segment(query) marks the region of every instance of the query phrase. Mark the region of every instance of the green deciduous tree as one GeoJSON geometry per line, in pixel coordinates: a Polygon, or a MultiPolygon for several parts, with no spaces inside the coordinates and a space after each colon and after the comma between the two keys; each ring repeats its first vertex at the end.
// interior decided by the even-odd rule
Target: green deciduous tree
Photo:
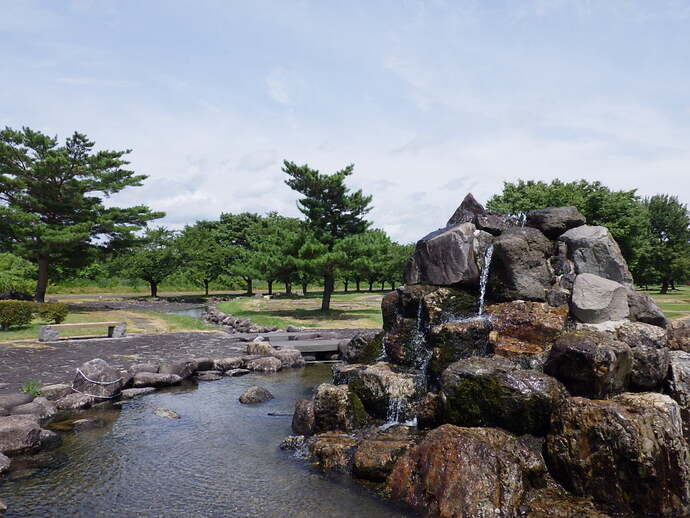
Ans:
{"type": "Polygon", "coordinates": [[[23,294],[30,293],[35,282],[36,274],[36,266],[30,262],[18,256],[8,253],[0,253],[0,292],[18,292],[23,294]]]}
{"type": "Polygon", "coordinates": [[[180,255],[175,244],[175,233],[161,227],[147,230],[136,246],[120,256],[119,260],[123,274],[130,277],[140,278],[149,283],[151,297],[157,297],[159,284],[181,266],[180,255]]]}
{"type": "Polygon", "coordinates": [[[181,265],[187,276],[194,282],[204,287],[205,295],[209,295],[209,285],[228,269],[229,251],[220,244],[218,238],[218,229],[215,222],[197,221],[194,225],[186,226],[177,239],[177,243],[180,253],[181,265]]]}
{"type": "Polygon", "coordinates": [[[690,215],[686,206],[680,203],[677,197],[663,194],[653,196],[644,200],[649,216],[649,224],[650,246],[649,259],[650,267],[658,273],[661,283],[661,293],[667,293],[668,289],[675,282],[682,282],[690,278],[690,215]]]}
{"type": "Polygon", "coordinates": [[[6,127],[0,134],[0,239],[3,248],[35,263],[38,268],[35,298],[40,301],[44,300],[52,265],[63,263],[73,264],[83,257],[89,257],[88,249],[97,246],[105,247],[129,239],[132,233],[153,219],[163,217],[163,213],[153,213],[145,205],[126,208],[105,207],[102,198],[117,193],[130,186],[140,186],[146,177],[124,168],[129,163],[122,158],[130,151],[93,151],[94,143],[83,134],[75,133],[60,146],[57,139],[27,128],[17,131],[6,127]]]}
{"type": "Polygon", "coordinates": [[[304,196],[298,200],[298,208],[306,216],[308,224],[316,239],[324,246],[326,251],[319,263],[324,284],[321,311],[330,310],[330,301],[334,288],[339,254],[332,254],[337,241],[351,235],[364,232],[370,225],[363,217],[370,211],[371,196],[365,196],[361,190],[353,192],[345,185],[346,178],[352,174],[354,166],[350,165],[332,174],[322,174],[306,165],[298,166],[294,162],[284,161],[283,171],[289,176],[285,183],[290,187],[304,196]]]}
{"type": "Polygon", "coordinates": [[[574,205],[587,219],[589,225],[602,225],[608,227],[629,264],[634,269],[637,261],[645,246],[648,219],[644,205],[635,190],[623,191],[614,191],[596,181],[591,183],[585,179],[566,183],[556,179],[551,182],[519,180],[515,183],[505,181],[502,193],[493,196],[487,204],[487,208],[504,213],[519,214],[534,209],[574,205]]]}
{"type": "Polygon", "coordinates": [[[251,237],[250,228],[261,220],[261,216],[257,214],[244,212],[239,214],[223,213],[217,223],[217,237],[218,241],[228,254],[227,271],[228,275],[240,277],[245,281],[248,296],[253,294],[253,280],[259,276],[251,251],[251,237]]]}

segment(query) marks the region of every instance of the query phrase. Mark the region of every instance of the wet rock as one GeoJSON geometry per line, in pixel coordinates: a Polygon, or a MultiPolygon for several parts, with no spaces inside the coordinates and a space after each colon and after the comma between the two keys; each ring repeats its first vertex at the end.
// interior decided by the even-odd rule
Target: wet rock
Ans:
{"type": "Polygon", "coordinates": [[[632,367],[632,351],[628,345],[612,338],[609,334],[579,331],[563,335],[554,343],[544,367],[544,372],[562,382],[572,395],[601,398],[624,391],[628,385],[632,367]]]}
{"type": "MultiPolygon", "coordinates": [[[[341,431],[346,432],[354,429],[355,421],[351,397],[347,385],[341,385],[337,386],[325,383],[318,386],[313,401],[313,407],[314,421],[313,430],[315,433],[335,431],[341,431]]],[[[305,420],[309,419],[310,415],[305,415],[305,420]]],[[[310,410],[305,407],[304,410],[310,410]]]]}
{"type": "Polygon", "coordinates": [[[631,287],[634,281],[618,245],[607,228],[602,226],[594,226],[584,225],[569,230],[561,235],[558,239],[568,244],[569,257],[574,263],[578,274],[588,273],[631,287]]]}
{"type": "MultiPolygon", "coordinates": [[[[447,287],[440,287],[424,295],[421,300],[422,309],[421,314],[422,319],[425,326],[435,325],[450,320],[456,320],[473,316],[477,314],[478,308],[478,297],[472,293],[459,289],[447,287]]],[[[419,315],[414,315],[415,319],[419,315]]]]}
{"type": "Polygon", "coordinates": [[[252,386],[247,389],[239,398],[240,403],[245,404],[256,404],[265,402],[269,400],[273,399],[273,395],[266,389],[262,387],[258,386],[252,386]]]}
{"type": "Polygon", "coordinates": [[[305,366],[305,361],[302,356],[299,350],[295,349],[284,348],[284,349],[275,350],[271,355],[281,361],[282,368],[296,368],[305,366]]]}
{"type": "Polygon", "coordinates": [[[82,432],[95,429],[101,428],[105,425],[102,420],[91,418],[86,418],[84,419],[80,419],[73,421],[73,430],[76,432],[82,432]]]}
{"type": "Polygon", "coordinates": [[[669,353],[667,346],[666,330],[660,327],[639,322],[625,322],[615,329],[615,335],[618,339],[631,347],[633,358],[630,385],[631,390],[640,391],[657,389],[665,379],[669,366],[669,353]]]}
{"type": "Polygon", "coordinates": [[[667,319],[651,297],[644,293],[628,288],[627,297],[631,320],[649,324],[665,328],[667,327],[667,319]]]}
{"type": "Polygon", "coordinates": [[[529,369],[542,370],[551,348],[551,343],[532,343],[508,336],[500,335],[496,332],[492,331],[489,336],[490,341],[494,355],[511,361],[522,368],[529,369]]]}
{"type": "Polygon", "coordinates": [[[442,399],[440,394],[432,392],[428,392],[423,396],[422,396],[417,405],[417,425],[420,430],[431,429],[443,424],[443,412],[442,399]]]}
{"type": "Polygon", "coordinates": [[[538,229],[550,239],[554,239],[570,229],[584,225],[587,221],[575,206],[566,206],[564,207],[552,207],[528,211],[526,215],[526,225],[538,229]]]}
{"type": "Polygon", "coordinates": [[[541,344],[552,342],[563,332],[566,326],[568,314],[568,306],[553,307],[547,304],[538,302],[513,301],[504,303],[490,305],[486,307],[486,314],[491,317],[493,329],[500,335],[516,338],[530,343],[541,344]]]}
{"type": "Polygon", "coordinates": [[[16,393],[14,394],[0,395],[0,407],[10,410],[15,407],[29,403],[31,403],[34,399],[36,397],[30,394],[22,393],[16,393]]]}
{"type": "Polygon", "coordinates": [[[153,363],[142,363],[140,364],[134,364],[128,368],[128,372],[134,376],[135,375],[141,372],[155,373],[159,373],[159,364],[153,363]]]}
{"type": "Polygon", "coordinates": [[[379,358],[383,352],[383,340],[384,332],[365,332],[354,335],[349,341],[343,341],[339,347],[339,358],[348,363],[367,363],[372,362],[379,358]]]}
{"type": "Polygon", "coordinates": [[[413,256],[406,266],[405,277],[405,284],[426,284],[444,286],[452,285],[475,286],[479,284],[479,270],[477,266],[473,244],[476,227],[470,223],[462,223],[443,228],[430,233],[417,242],[413,256]]]}
{"type": "Polygon", "coordinates": [[[77,410],[89,408],[95,404],[99,399],[84,394],[76,393],[71,393],[55,401],[56,406],[58,410],[77,410]]]}
{"type": "Polygon", "coordinates": [[[44,397],[37,397],[32,402],[17,406],[12,409],[12,414],[19,415],[26,415],[28,414],[33,415],[41,419],[46,419],[53,416],[57,413],[57,408],[54,402],[51,401],[44,397]]]}
{"type": "Polygon", "coordinates": [[[236,377],[243,376],[250,373],[251,371],[247,369],[237,368],[233,369],[230,369],[226,371],[225,371],[224,375],[230,377],[236,377]]]}
{"type": "Polygon", "coordinates": [[[181,417],[178,413],[172,410],[168,409],[161,408],[158,408],[154,409],[154,414],[158,416],[158,417],[170,419],[180,419],[181,417]]]}
{"type": "Polygon", "coordinates": [[[10,467],[11,463],[10,459],[2,453],[0,453],[0,475],[2,475],[8,471],[10,467]]]}
{"type": "Polygon", "coordinates": [[[41,448],[47,450],[56,448],[60,446],[62,442],[61,436],[55,432],[50,430],[45,429],[41,429],[40,436],[41,448]]]}
{"type": "Polygon", "coordinates": [[[412,318],[406,318],[400,317],[397,321],[396,325],[387,331],[383,340],[386,354],[394,363],[401,365],[412,365],[415,361],[418,355],[417,320],[412,318]]]}
{"type": "Polygon", "coordinates": [[[676,319],[668,321],[667,332],[670,349],[675,350],[690,351],[690,318],[684,318],[682,319],[676,319]]]}
{"type": "Polygon", "coordinates": [[[302,435],[295,435],[286,437],[280,444],[279,447],[282,450],[300,451],[307,447],[307,438],[302,435]]]}
{"type": "Polygon", "coordinates": [[[614,330],[618,339],[626,343],[633,348],[640,346],[659,349],[668,347],[668,342],[666,330],[657,326],[639,322],[624,322],[614,330]]]}
{"type": "Polygon", "coordinates": [[[397,324],[397,318],[409,318],[416,319],[420,311],[420,307],[424,296],[438,289],[438,287],[429,285],[408,285],[397,288],[383,297],[381,306],[382,312],[384,330],[388,331],[397,324]]]}
{"type": "Polygon", "coordinates": [[[292,420],[292,429],[295,434],[309,436],[313,434],[315,425],[314,403],[310,400],[298,400],[295,405],[295,409],[292,420]]]}
{"type": "Polygon", "coordinates": [[[667,377],[664,383],[663,391],[673,399],[679,405],[681,416],[683,423],[683,429],[686,439],[690,440],[690,353],[683,351],[670,351],[669,356],[670,361],[667,377]]]}
{"type": "Polygon", "coordinates": [[[180,384],[183,381],[181,377],[175,374],[166,374],[158,373],[140,372],[135,375],[133,379],[133,388],[151,387],[155,387],[157,388],[171,386],[180,384]]]}
{"type": "Polygon", "coordinates": [[[273,357],[260,357],[250,361],[246,363],[246,368],[251,371],[266,372],[276,372],[282,369],[282,363],[280,359],[273,357]]]}
{"type": "Polygon", "coordinates": [[[524,502],[521,508],[521,515],[525,518],[613,518],[608,515],[598,511],[589,499],[574,496],[569,494],[563,490],[552,488],[542,488],[529,493],[524,502]]]}
{"type": "Polygon", "coordinates": [[[546,301],[548,305],[555,307],[559,307],[564,305],[568,305],[570,301],[571,293],[564,289],[556,288],[547,290],[546,295],[546,301]]]}
{"type": "Polygon", "coordinates": [[[208,371],[198,371],[196,374],[197,380],[202,381],[215,381],[219,380],[223,378],[223,374],[219,371],[215,370],[210,370],[208,371]]]}
{"type": "Polygon", "coordinates": [[[395,411],[399,420],[405,420],[411,417],[415,399],[418,395],[419,388],[416,383],[416,378],[413,374],[396,372],[391,369],[390,365],[384,362],[379,362],[362,370],[358,370],[349,384],[350,390],[358,397],[367,413],[372,416],[383,419],[387,419],[391,410],[395,411]]]}
{"type": "Polygon", "coordinates": [[[690,511],[690,455],[683,434],[679,407],[670,397],[655,393],[621,394],[612,400],[591,400],[577,397],[569,399],[554,412],[551,431],[547,437],[546,450],[550,471],[567,489],[580,496],[590,495],[600,504],[620,513],[660,516],[686,516],[690,511]]]}
{"type": "Polygon", "coordinates": [[[192,376],[198,369],[198,364],[193,360],[180,360],[182,361],[170,362],[161,364],[157,372],[161,374],[173,374],[178,376],[183,379],[186,379],[192,376]]]}
{"type": "Polygon", "coordinates": [[[190,360],[196,364],[196,371],[202,371],[213,370],[215,362],[212,358],[197,358],[190,360]]]}
{"type": "Polygon", "coordinates": [[[345,472],[349,471],[354,451],[357,444],[357,440],[348,435],[332,432],[326,432],[314,436],[314,440],[309,444],[309,449],[311,461],[322,470],[327,471],[345,472]]]}
{"type": "Polygon", "coordinates": [[[444,403],[443,414],[446,422],[463,426],[497,426],[518,434],[545,435],[548,430],[551,415],[555,408],[563,402],[568,395],[563,385],[553,378],[538,371],[518,369],[514,364],[498,357],[490,358],[475,357],[464,359],[452,364],[443,372],[441,385],[444,403]]]}
{"type": "Polygon", "coordinates": [[[367,368],[367,365],[361,364],[337,364],[332,367],[333,379],[333,385],[344,385],[349,384],[352,379],[357,376],[358,372],[367,368]]]}
{"type": "Polygon", "coordinates": [[[414,436],[409,426],[395,426],[386,430],[377,431],[366,438],[359,444],[353,458],[353,475],[358,478],[376,482],[384,482],[391,471],[397,459],[415,443],[414,436]]]}
{"type": "Polygon", "coordinates": [[[122,399],[133,399],[139,396],[151,393],[156,391],[156,388],[152,387],[144,387],[140,388],[136,388],[126,389],[122,391],[121,396],[122,399]]]}
{"type": "Polygon", "coordinates": [[[216,360],[214,362],[214,369],[224,372],[235,369],[241,369],[243,365],[243,361],[241,357],[232,357],[216,360]]]}
{"type": "Polygon", "coordinates": [[[29,453],[38,450],[41,445],[41,430],[37,417],[26,415],[12,415],[10,416],[0,417],[0,453],[7,455],[13,455],[23,453],[29,453]]]}
{"type": "Polygon", "coordinates": [[[72,386],[76,391],[86,394],[105,399],[114,397],[120,393],[123,385],[123,379],[120,373],[103,360],[98,358],[81,364],[73,381],[72,386]]]}
{"type": "Polygon", "coordinates": [[[54,385],[41,386],[41,395],[49,400],[53,401],[59,399],[64,396],[72,392],[71,386],[67,384],[52,384],[54,385]]]}
{"type": "Polygon", "coordinates": [[[394,499],[406,503],[425,515],[447,518],[517,517],[520,503],[527,488],[526,481],[545,471],[540,457],[513,436],[501,430],[492,428],[463,428],[447,424],[430,431],[418,445],[411,448],[398,460],[386,482],[386,488],[394,499]]]}
{"type": "Polygon", "coordinates": [[[492,328],[491,322],[487,319],[478,318],[470,320],[446,323],[435,326],[430,329],[428,340],[429,345],[432,349],[432,355],[430,363],[430,371],[433,378],[438,378],[448,365],[458,360],[472,356],[487,356],[493,352],[493,348],[489,339],[492,328]]]}
{"type": "Polygon", "coordinates": [[[269,342],[263,341],[258,341],[256,340],[248,343],[246,351],[248,355],[253,355],[268,356],[272,355],[275,350],[269,342]]]}
{"type": "Polygon", "coordinates": [[[578,320],[585,323],[598,323],[608,321],[618,321],[628,318],[629,310],[627,302],[627,292],[625,287],[619,283],[593,274],[585,273],[577,276],[574,284],[571,305],[571,311],[578,320]]]}
{"type": "Polygon", "coordinates": [[[494,246],[489,283],[492,296],[500,300],[522,300],[545,301],[547,291],[552,285],[554,278],[547,264],[548,258],[553,254],[554,245],[539,231],[532,228],[514,228],[506,231],[494,240],[494,246]]]}

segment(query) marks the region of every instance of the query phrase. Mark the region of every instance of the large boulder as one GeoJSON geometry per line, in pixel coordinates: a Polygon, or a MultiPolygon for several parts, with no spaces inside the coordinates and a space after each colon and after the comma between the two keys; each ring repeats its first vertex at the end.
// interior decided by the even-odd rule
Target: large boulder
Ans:
{"type": "Polygon", "coordinates": [[[256,404],[265,402],[271,400],[274,396],[268,390],[263,387],[257,386],[251,386],[242,393],[239,398],[239,402],[243,404],[256,404]]]}
{"type": "Polygon", "coordinates": [[[627,515],[662,516],[666,517],[687,516],[690,511],[690,454],[684,437],[678,405],[668,396],[656,393],[628,394],[619,395],[612,400],[592,400],[578,397],[570,398],[553,413],[551,431],[547,437],[546,449],[550,471],[567,489],[580,496],[590,496],[613,511],[627,515]]]}
{"type": "Polygon", "coordinates": [[[4,408],[10,410],[15,407],[29,403],[31,403],[36,397],[32,395],[27,393],[14,393],[12,394],[0,394],[0,408],[4,408]]]}
{"type": "Polygon", "coordinates": [[[632,368],[632,352],[629,346],[604,333],[578,331],[563,335],[554,343],[544,367],[544,372],[561,381],[572,395],[599,398],[622,392],[627,388],[632,368]]]}
{"type": "Polygon", "coordinates": [[[313,400],[313,432],[318,433],[336,431],[348,432],[354,429],[355,418],[353,412],[353,405],[347,385],[334,385],[325,383],[318,386],[313,400]]]}
{"type": "Polygon", "coordinates": [[[152,372],[157,372],[161,374],[173,374],[178,376],[183,379],[186,379],[192,376],[198,369],[198,363],[193,360],[182,360],[174,362],[167,362],[160,365],[157,371],[149,371],[152,372]]]}
{"type": "Polygon", "coordinates": [[[395,325],[385,333],[383,340],[384,349],[386,354],[391,361],[397,364],[410,366],[414,364],[419,355],[423,340],[423,331],[420,323],[417,319],[411,318],[398,317],[395,325]]]}
{"type": "Polygon", "coordinates": [[[24,453],[30,453],[39,449],[41,445],[41,430],[37,417],[28,415],[14,415],[10,416],[0,417],[0,454],[12,455],[24,453]]]}
{"type": "Polygon", "coordinates": [[[480,273],[475,256],[474,242],[476,227],[471,223],[462,223],[437,230],[424,237],[417,243],[414,254],[406,266],[405,279],[405,284],[416,284],[478,286],[480,273]]]}
{"type": "Polygon", "coordinates": [[[561,488],[545,487],[530,492],[525,499],[521,508],[522,514],[520,516],[526,518],[612,518],[612,517],[599,511],[592,503],[589,499],[573,496],[561,488]]]}
{"type": "Polygon", "coordinates": [[[178,374],[168,374],[144,372],[139,372],[133,376],[133,388],[151,387],[155,387],[157,388],[171,386],[180,384],[183,380],[178,374]]]}
{"type": "Polygon", "coordinates": [[[300,351],[296,349],[286,348],[282,348],[278,350],[274,350],[271,356],[280,360],[282,368],[290,368],[305,367],[305,361],[300,351]]]}
{"type": "Polygon", "coordinates": [[[390,365],[384,362],[379,362],[364,369],[358,370],[354,373],[349,383],[350,391],[358,397],[367,413],[372,416],[382,419],[395,420],[399,422],[406,420],[412,417],[415,399],[420,395],[416,375],[402,372],[395,372],[390,365]]]}
{"type": "Polygon", "coordinates": [[[461,204],[448,221],[447,225],[453,225],[467,222],[472,223],[479,229],[494,235],[498,235],[507,229],[516,225],[516,220],[508,216],[491,211],[487,211],[470,193],[466,195],[461,204]]]}
{"type": "Polygon", "coordinates": [[[676,350],[690,351],[690,317],[687,318],[670,320],[668,323],[667,330],[669,345],[669,349],[676,350]]]}
{"type": "Polygon", "coordinates": [[[576,276],[573,288],[571,310],[575,317],[583,323],[599,323],[607,321],[618,321],[628,318],[629,310],[627,299],[627,290],[622,284],[590,273],[582,273],[576,276]]]}
{"type": "Polygon", "coordinates": [[[562,384],[555,379],[538,371],[518,369],[513,363],[498,357],[488,358],[473,357],[461,360],[451,365],[443,372],[441,385],[444,403],[444,417],[446,422],[463,426],[497,426],[518,434],[545,435],[548,430],[551,413],[568,395],[562,384]]]}
{"type": "Polygon", "coordinates": [[[586,219],[575,206],[566,206],[564,207],[551,207],[528,211],[526,215],[526,225],[540,230],[544,234],[551,239],[555,239],[569,229],[585,225],[586,219]]]}
{"type": "Polygon", "coordinates": [[[618,245],[607,228],[602,226],[594,226],[584,225],[573,228],[562,234],[559,238],[568,245],[570,259],[575,263],[576,271],[579,274],[587,273],[596,275],[622,284],[631,287],[634,281],[618,245]]]}
{"type": "Polygon", "coordinates": [[[123,386],[124,381],[121,373],[110,366],[104,360],[96,358],[81,365],[74,379],[72,386],[78,392],[98,398],[107,399],[113,398],[119,394],[123,386]]]}
{"type": "Polygon", "coordinates": [[[334,432],[327,432],[316,435],[309,444],[310,461],[324,471],[348,472],[351,467],[353,454],[358,443],[356,439],[346,434],[334,432]]]}
{"type": "Polygon", "coordinates": [[[314,408],[314,404],[312,400],[298,400],[295,405],[295,409],[292,420],[292,429],[295,434],[299,435],[308,436],[314,434],[315,419],[314,408]]]}
{"type": "Polygon", "coordinates": [[[617,339],[631,346],[633,358],[630,382],[630,389],[636,391],[642,391],[658,389],[666,377],[669,366],[669,351],[667,347],[668,342],[665,329],[657,326],[640,322],[627,322],[615,329],[617,339]]]}
{"type": "Polygon", "coordinates": [[[257,339],[253,341],[248,343],[246,350],[247,355],[255,355],[270,356],[275,350],[269,342],[257,339]]]}
{"type": "Polygon", "coordinates": [[[464,428],[447,424],[430,431],[419,444],[409,449],[396,463],[386,482],[386,489],[394,500],[402,501],[427,516],[437,516],[441,518],[514,518],[518,516],[520,504],[527,489],[529,479],[538,479],[545,471],[541,457],[519,439],[501,430],[493,428],[464,428]]]}
{"type": "Polygon", "coordinates": [[[340,359],[348,363],[369,363],[374,361],[382,355],[383,351],[383,342],[384,332],[363,332],[355,334],[350,340],[342,342],[339,347],[339,355],[340,359]]]}
{"type": "Polygon", "coordinates": [[[247,362],[246,367],[249,371],[254,371],[272,373],[282,370],[283,363],[281,359],[271,356],[267,356],[265,357],[259,357],[251,360],[247,362]]]}
{"type": "Polygon", "coordinates": [[[490,274],[490,286],[492,296],[500,300],[524,300],[545,301],[546,293],[553,283],[555,279],[548,266],[548,258],[553,254],[554,246],[539,230],[532,228],[512,228],[495,238],[490,274]]]}
{"type": "Polygon", "coordinates": [[[377,430],[363,439],[358,446],[353,459],[353,475],[358,478],[375,482],[384,482],[391,471],[398,458],[415,443],[413,429],[407,426],[397,425],[384,430],[377,430]]]}
{"type": "Polygon", "coordinates": [[[657,326],[664,328],[667,327],[667,320],[663,313],[651,297],[647,294],[628,288],[628,295],[627,299],[630,313],[629,318],[633,321],[637,321],[657,326]]]}
{"type": "Polygon", "coordinates": [[[432,351],[432,355],[430,363],[430,374],[437,379],[446,368],[455,361],[472,356],[487,356],[493,352],[492,345],[489,339],[492,328],[491,320],[478,318],[469,320],[450,322],[435,326],[430,329],[428,341],[432,351]]]}
{"type": "Polygon", "coordinates": [[[683,351],[672,351],[668,354],[670,359],[668,373],[663,388],[664,392],[672,398],[679,406],[681,416],[683,423],[683,429],[686,439],[690,440],[690,353],[683,351]]]}
{"type": "Polygon", "coordinates": [[[12,409],[12,414],[17,415],[33,415],[41,419],[46,419],[54,416],[57,412],[57,408],[54,402],[44,397],[37,397],[32,402],[22,405],[17,406],[12,409]]]}

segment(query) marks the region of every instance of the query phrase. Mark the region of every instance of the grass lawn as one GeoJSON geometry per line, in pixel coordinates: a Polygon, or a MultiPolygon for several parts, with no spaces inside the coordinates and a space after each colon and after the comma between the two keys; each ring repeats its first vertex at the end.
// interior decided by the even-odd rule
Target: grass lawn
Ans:
{"type": "Polygon", "coordinates": [[[672,319],[677,318],[690,317],[690,286],[685,285],[679,286],[677,290],[671,290],[666,294],[659,294],[659,286],[650,286],[648,290],[640,290],[651,296],[664,313],[666,317],[672,319]]]}
{"type": "Polygon", "coordinates": [[[306,296],[280,297],[269,299],[258,297],[240,298],[219,304],[218,309],[223,312],[241,318],[250,318],[258,325],[284,328],[290,325],[305,327],[332,328],[382,328],[381,300],[385,292],[336,293],[332,296],[330,312],[320,312],[321,293],[315,292],[306,296]]]}
{"type": "MultiPolygon", "coordinates": [[[[192,317],[149,312],[117,311],[70,311],[64,323],[86,323],[90,322],[123,321],[127,322],[127,332],[131,334],[144,333],[162,333],[184,331],[209,330],[216,329],[192,317]]],[[[7,331],[0,331],[0,342],[23,340],[36,340],[38,336],[38,326],[47,323],[40,320],[34,320],[30,325],[22,328],[12,328],[7,331]]],[[[107,328],[87,328],[85,329],[67,329],[59,331],[61,338],[70,337],[98,336],[102,337],[107,335],[107,328]]]]}

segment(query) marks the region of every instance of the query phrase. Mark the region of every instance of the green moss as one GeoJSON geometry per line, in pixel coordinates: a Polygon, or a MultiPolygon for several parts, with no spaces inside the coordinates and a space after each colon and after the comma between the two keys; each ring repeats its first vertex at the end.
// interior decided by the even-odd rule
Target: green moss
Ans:
{"type": "Polygon", "coordinates": [[[500,400],[502,393],[501,386],[495,378],[468,378],[460,381],[450,393],[446,393],[446,401],[444,411],[445,418],[449,423],[465,426],[481,426],[495,423],[494,417],[498,414],[501,407],[500,400]]]}
{"type": "Polygon", "coordinates": [[[358,395],[351,390],[349,392],[349,398],[353,414],[353,423],[356,428],[362,427],[368,423],[371,419],[369,415],[366,411],[362,402],[358,395]]]}
{"type": "Polygon", "coordinates": [[[371,363],[381,356],[383,349],[383,342],[384,332],[380,332],[375,335],[367,344],[363,349],[360,355],[360,361],[363,363],[371,363]]]}

